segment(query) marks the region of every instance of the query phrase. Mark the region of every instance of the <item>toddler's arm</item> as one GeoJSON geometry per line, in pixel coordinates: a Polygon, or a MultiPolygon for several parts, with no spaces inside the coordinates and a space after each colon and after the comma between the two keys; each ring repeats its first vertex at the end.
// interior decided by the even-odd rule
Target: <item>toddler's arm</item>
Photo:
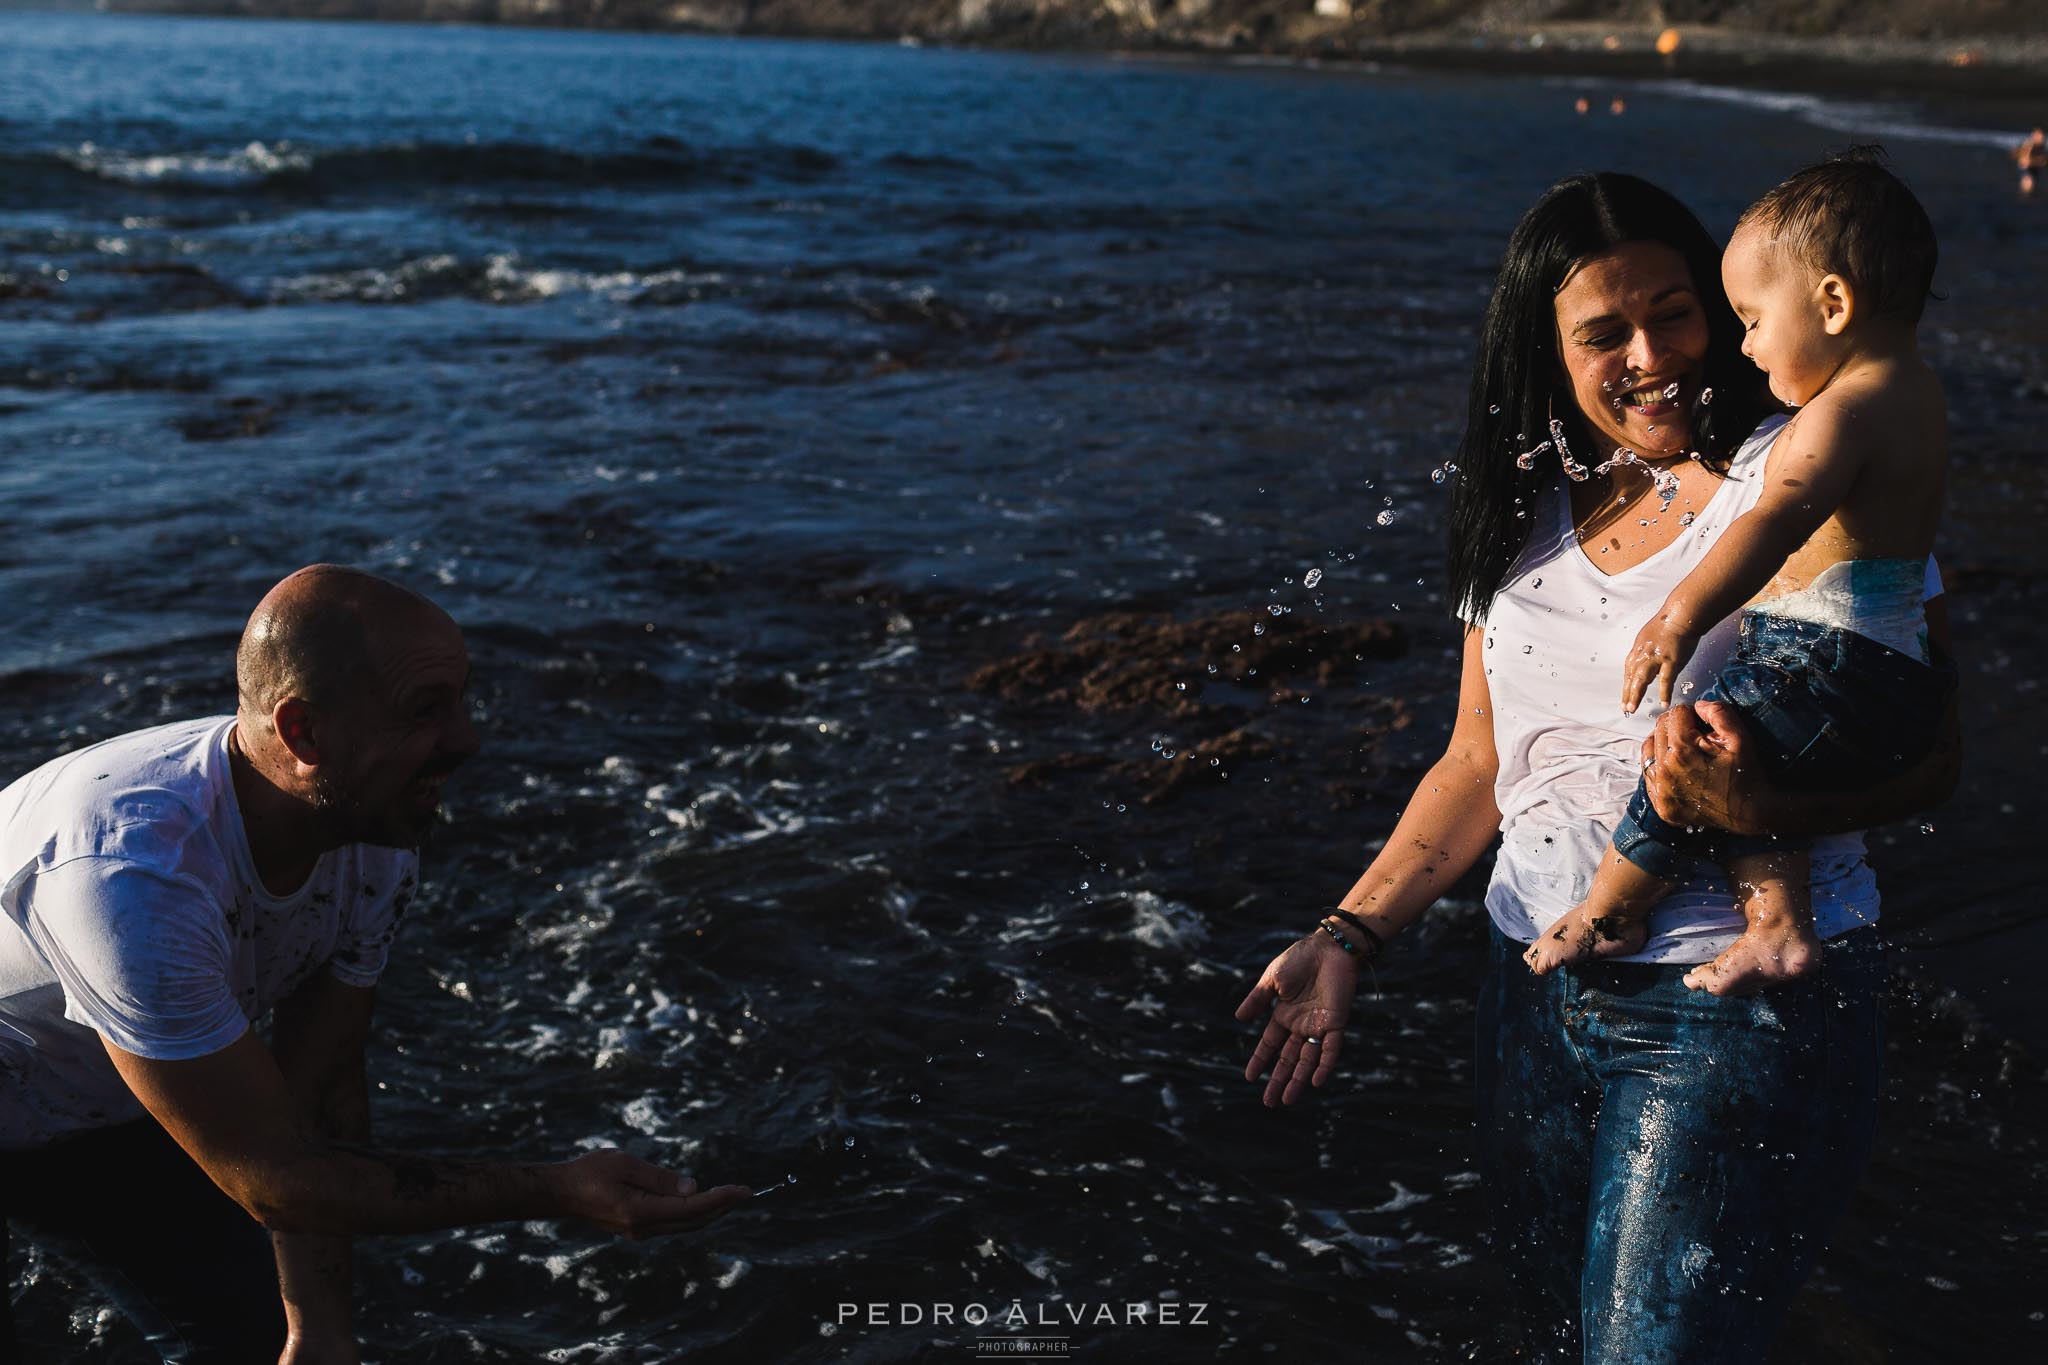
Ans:
{"type": "Polygon", "coordinates": [[[1764,470],[1765,486],[1755,506],[1730,524],[1703,562],[1677,586],[1636,639],[1624,667],[1623,712],[1632,713],[1654,679],[1662,702],[1670,703],[1676,675],[1691,656],[1700,635],[1757,595],[1785,562],[1844,502],[1863,466],[1866,446],[1849,438],[1852,425],[1838,405],[1820,400],[1806,408],[1779,437],[1764,470]]]}

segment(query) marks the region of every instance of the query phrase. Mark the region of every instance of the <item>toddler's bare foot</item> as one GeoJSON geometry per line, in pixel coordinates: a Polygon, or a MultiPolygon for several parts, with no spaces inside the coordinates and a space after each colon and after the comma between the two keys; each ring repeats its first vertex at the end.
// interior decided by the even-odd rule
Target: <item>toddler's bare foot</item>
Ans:
{"type": "Polygon", "coordinates": [[[1591,905],[1582,904],[1566,914],[1525,951],[1524,959],[1534,974],[1541,975],[1572,962],[1632,954],[1640,950],[1648,938],[1648,917],[1596,912],[1591,905]]]}
{"type": "Polygon", "coordinates": [[[1718,995],[1747,995],[1806,975],[1820,967],[1822,946],[1810,925],[1798,921],[1786,920],[1755,923],[1711,963],[1691,970],[1683,979],[1685,986],[1718,995]]]}

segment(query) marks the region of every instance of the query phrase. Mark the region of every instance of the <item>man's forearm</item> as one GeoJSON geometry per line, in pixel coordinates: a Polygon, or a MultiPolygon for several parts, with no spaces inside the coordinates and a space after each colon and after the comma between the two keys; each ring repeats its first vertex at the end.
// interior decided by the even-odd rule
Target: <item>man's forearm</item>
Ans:
{"type": "MultiPolygon", "coordinates": [[[[353,1358],[354,1338],[352,1319],[352,1239],[347,1235],[304,1232],[274,1232],[272,1241],[289,1332],[294,1340],[320,1343],[323,1356],[348,1348],[344,1359],[353,1358]]],[[[318,1097],[314,1123],[332,1138],[366,1145],[369,1139],[369,1113],[367,1083],[359,1050],[333,1075],[326,1078],[325,1094],[318,1097]]]]}
{"type": "Polygon", "coordinates": [[[564,1211],[554,1166],[535,1163],[485,1163],[389,1151],[364,1145],[328,1142],[253,1178],[244,1201],[272,1232],[331,1234],[404,1232],[499,1221],[556,1217],[564,1211]]]}
{"type": "Polygon", "coordinates": [[[330,1068],[321,1068],[297,1088],[303,1119],[298,1150],[254,1173],[245,1188],[263,1223],[278,1235],[281,1275],[290,1273],[313,1294],[332,1298],[317,1286],[325,1281],[346,1300],[349,1234],[409,1231],[482,1222],[552,1216],[557,1209],[544,1167],[456,1160],[384,1150],[371,1143],[367,1077],[359,1049],[330,1068]]]}

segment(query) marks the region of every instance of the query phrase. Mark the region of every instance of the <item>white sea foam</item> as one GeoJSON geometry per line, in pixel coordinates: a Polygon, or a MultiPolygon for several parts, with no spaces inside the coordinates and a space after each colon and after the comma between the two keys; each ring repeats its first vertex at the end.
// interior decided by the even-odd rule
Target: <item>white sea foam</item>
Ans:
{"type": "Polygon", "coordinates": [[[319,301],[398,302],[423,295],[458,293],[495,303],[530,303],[568,296],[591,296],[627,303],[653,290],[687,286],[693,290],[720,281],[716,273],[697,275],[675,268],[644,272],[625,271],[591,272],[559,267],[525,266],[515,254],[495,254],[479,262],[443,252],[387,266],[368,266],[281,278],[272,283],[271,296],[280,302],[319,301]]]}
{"type": "Polygon", "coordinates": [[[1166,900],[1149,891],[1137,891],[1130,896],[1132,911],[1132,937],[1146,946],[1156,948],[1180,948],[1198,946],[1208,938],[1208,929],[1198,914],[1185,904],[1166,900]]]}
{"type": "Polygon", "coordinates": [[[138,185],[177,183],[231,187],[254,184],[285,170],[305,169],[311,165],[311,158],[281,142],[274,146],[254,140],[239,150],[225,153],[133,154],[103,149],[88,140],[62,157],[73,166],[98,176],[138,185]]]}
{"type": "MultiPolygon", "coordinates": [[[[1401,1239],[1358,1232],[1351,1227],[1343,1215],[1333,1210],[1313,1209],[1308,1211],[1311,1217],[1323,1225],[1325,1235],[1329,1241],[1345,1246],[1376,1261],[1383,1261],[1394,1258],[1403,1246],[1401,1239]]],[[[1305,1235],[1300,1239],[1304,1247],[1310,1240],[1318,1240],[1305,1235]]]]}
{"type": "Polygon", "coordinates": [[[1696,99],[1738,105],[1794,117],[1815,126],[1873,139],[1917,140],[1964,146],[1994,147],[2006,152],[2021,138],[2022,132],[1942,126],[1913,119],[1909,110],[1898,105],[1836,100],[1817,95],[1724,86],[1686,80],[1656,82],[1655,91],[1696,99]]]}
{"type": "Polygon", "coordinates": [[[1374,1214],[1398,1212],[1429,1201],[1431,1196],[1408,1190],[1397,1181],[1391,1182],[1394,1193],[1392,1197],[1384,1203],[1365,1211],[1374,1214]]]}

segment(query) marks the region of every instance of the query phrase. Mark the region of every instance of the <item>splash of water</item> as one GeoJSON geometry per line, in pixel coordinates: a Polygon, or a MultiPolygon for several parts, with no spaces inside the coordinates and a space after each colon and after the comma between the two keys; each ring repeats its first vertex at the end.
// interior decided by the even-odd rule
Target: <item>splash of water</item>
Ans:
{"type": "Polygon", "coordinates": [[[1549,424],[1551,444],[1558,454],[1565,474],[1574,482],[1585,481],[1589,476],[1589,471],[1573,457],[1566,439],[1560,418],[1551,417],[1549,424]]]}
{"type": "Polygon", "coordinates": [[[1604,475],[1621,466],[1634,465],[1646,471],[1660,500],[1660,511],[1668,511],[1680,491],[1680,481],[1674,473],[1648,463],[1634,451],[1624,447],[1617,447],[1610,458],[1594,468],[1593,473],[1604,475]]]}

